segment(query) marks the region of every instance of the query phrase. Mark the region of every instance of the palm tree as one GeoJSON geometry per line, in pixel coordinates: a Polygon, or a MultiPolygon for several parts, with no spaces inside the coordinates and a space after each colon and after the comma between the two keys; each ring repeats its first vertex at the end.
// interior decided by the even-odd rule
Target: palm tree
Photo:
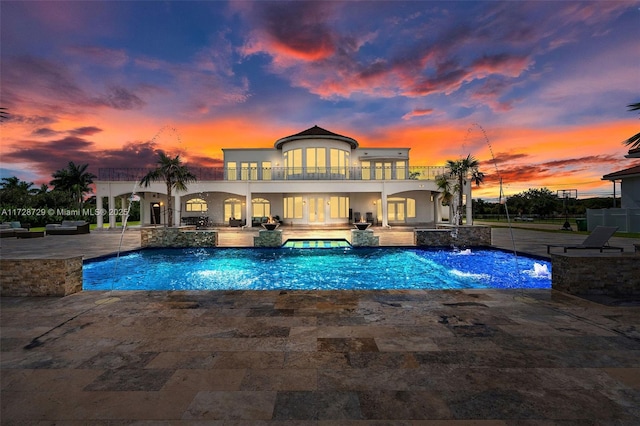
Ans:
{"type": "Polygon", "coordinates": [[[58,190],[69,193],[77,202],[79,207],[83,205],[84,194],[91,191],[90,185],[93,184],[93,179],[97,177],[94,174],[87,172],[88,164],[77,165],[73,162],[69,162],[67,168],[58,170],[52,174],[53,179],[50,183],[50,185],[54,186],[54,190],[58,190]]]}
{"type": "Polygon", "coordinates": [[[22,208],[29,207],[29,197],[34,194],[35,191],[32,187],[34,183],[20,180],[18,177],[12,176],[14,177],[2,178],[0,184],[0,203],[6,206],[20,207],[22,208]]]}
{"type": "Polygon", "coordinates": [[[450,179],[445,175],[440,175],[436,177],[436,184],[442,192],[442,199],[441,204],[449,207],[449,216],[452,220],[453,216],[452,211],[452,204],[453,196],[450,179]]]}
{"type": "Polygon", "coordinates": [[[164,181],[167,187],[168,219],[168,226],[172,226],[173,222],[173,212],[171,200],[173,188],[179,191],[187,191],[187,183],[195,182],[197,179],[195,175],[189,171],[187,167],[183,165],[178,155],[174,158],[170,158],[163,152],[159,150],[159,159],[157,163],[158,167],[148,173],[141,179],[140,184],[148,187],[153,181],[164,181]]]}
{"type": "MultiPolygon", "coordinates": [[[[638,133],[623,142],[625,143],[623,144],[630,145],[630,149],[640,148],[640,133],[638,133]]],[[[640,102],[636,103],[634,103],[627,106],[629,109],[629,111],[633,111],[640,110],[640,102]]]]}
{"type": "Polygon", "coordinates": [[[457,182],[453,189],[453,194],[458,194],[457,219],[457,225],[462,225],[463,188],[469,179],[472,181],[478,186],[484,181],[484,174],[478,170],[479,166],[479,161],[469,154],[466,158],[455,160],[447,160],[446,167],[448,170],[449,177],[457,179],[457,182]]]}

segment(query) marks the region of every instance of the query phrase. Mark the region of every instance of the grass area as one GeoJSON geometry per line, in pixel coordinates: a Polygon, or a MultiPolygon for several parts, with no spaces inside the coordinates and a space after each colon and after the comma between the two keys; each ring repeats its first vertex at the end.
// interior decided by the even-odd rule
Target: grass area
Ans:
{"type": "MultiPolygon", "coordinates": [[[[572,232],[578,234],[588,235],[590,231],[578,231],[576,221],[570,218],[569,221],[572,231],[568,231],[561,229],[566,221],[563,219],[537,219],[533,221],[516,221],[512,219],[510,224],[519,229],[526,229],[544,232],[561,233],[572,232]],[[554,225],[547,227],[540,227],[535,225],[554,225]]],[[[505,228],[510,226],[505,217],[503,220],[491,219],[476,219],[475,222],[481,222],[486,223],[494,227],[501,227],[505,228]]],[[[640,233],[636,232],[617,232],[613,235],[617,237],[632,238],[640,238],[640,233]]]]}
{"type": "MultiPolygon", "coordinates": [[[[140,221],[128,221],[126,226],[138,226],[140,225],[140,221]]],[[[38,231],[45,231],[45,227],[44,226],[42,227],[31,227],[30,230],[35,232],[38,231]]],[[[90,224],[90,230],[94,230],[98,228],[97,224],[90,224]]],[[[103,229],[108,229],[110,224],[106,223],[104,224],[103,225],[103,229]]],[[[122,226],[122,222],[116,222],[116,227],[120,227],[122,226]]]]}

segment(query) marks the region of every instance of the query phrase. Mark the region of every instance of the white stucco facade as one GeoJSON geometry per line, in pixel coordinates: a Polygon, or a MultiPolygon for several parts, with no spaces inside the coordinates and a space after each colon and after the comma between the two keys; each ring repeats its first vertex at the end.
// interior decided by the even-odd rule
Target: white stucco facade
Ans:
{"type": "MultiPolygon", "coordinates": [[[[434,178],[444,173],[444,167],[410,167],[409,148],[361,148],[355,139],[314,126],[302,132],[277,140],[272,148],[223,148],[224,167],[199,171],[197,182],[189,184],[187,192],[172,192],[172,200],[167,200],[165,182],[155,182],[147,187],[141,187],[138,183],[145,171],[128,169],[102,170],[96,183],[98,208],[109,209],[109,226],[115,226],[120,212],[114,209],[116,198],[126,199],[133,193],[140,197],[141,209],[141,223],[146,224],[166,224],[167,206],[172,205],[175,226],[203,219],[211,226],[257,226],[268,217],[277,217],[286,225],[344,225],[363,219],[379,226],[430,226],[442,220],[441,193],[434,178]]],[[[464,196],[471,200],[471,185],[465,185],[469,193],[464,196]]],[[[472,213],[467,212],[468,224],[472,213]]]]}

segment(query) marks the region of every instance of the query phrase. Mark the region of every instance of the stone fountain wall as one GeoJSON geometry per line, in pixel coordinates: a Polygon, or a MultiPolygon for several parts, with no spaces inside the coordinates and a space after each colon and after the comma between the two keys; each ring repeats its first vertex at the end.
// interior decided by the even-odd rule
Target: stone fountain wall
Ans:
{"type": "Polygon", "coordinates": [[[475,246],[487,246],[491,245],[491,228],[487,226],[464,226],[440,225],[435,229],[416,229],[414,232],[414,241],[417,246],[428,246],[445,247],[456,246],[460,247],[475,246]]]}
{"type": "Polygon", "coordinates": [[[372,230],[360,230],[352,229],[351,232],[351,245],[354,247],[370,247],[379,246],[379,236],[375,236],[372,230]]]}
{"type": "Polygon", "coordinates": [[[141,228],[141,246],[157,248],[164,247],[173,247],[177,248],[188,247],[213,247],[217,246],[217,231],[213,230],[196,230],[193,225],[188,227],[177,227],[173,228],[165,227],[151,227],[141,228]]]}
{"type": "Polygon", "coordinates": [[[254,238],[254,247],[278,247],[282,246],[282,231],[276,230],[260,230],[258,236],[254,238]]]}

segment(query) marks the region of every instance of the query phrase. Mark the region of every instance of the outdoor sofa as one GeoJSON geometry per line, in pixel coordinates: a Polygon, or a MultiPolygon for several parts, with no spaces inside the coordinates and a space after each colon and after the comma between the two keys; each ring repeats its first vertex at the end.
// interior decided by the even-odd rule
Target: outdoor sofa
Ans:
{"type": "Polygon", "coordinates": [[[87,234],[90,232],[89,225],[86,221],[76,221],[66,220],[59,224],[48,224],[44,227],[47,235],[66,235],[87,234]]]}
{"type": "Polygon", "coordinates": [[[245,225],[246,224],[246,220],[237,219],[233,218],[230,218],[229,221],[229,226],[232,227],[241,227],[245,225]]]}
{"type": "Polygon", "coordinates": [[[22,226],[20,222],[13,221],[15,222],[5,222],[0,225],[0,238],[12,237],[16,237],[20,233],[29,232],[29,226],[27,225],[22,226]]]}

